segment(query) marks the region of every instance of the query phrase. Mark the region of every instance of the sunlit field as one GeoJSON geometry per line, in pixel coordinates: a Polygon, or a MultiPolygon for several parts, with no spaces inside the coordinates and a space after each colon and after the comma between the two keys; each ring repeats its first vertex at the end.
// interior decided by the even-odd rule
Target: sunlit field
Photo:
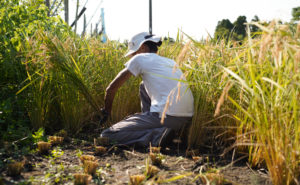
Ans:
{"type": "MultiPolygon", "coordinates": [[[[174,41],[165,38],[158,54],[175,60],[184,73],[186,81],[177,78],[178,83],[188,83],[194,95],[195,113],[191,124],[181,131],[181,138],[187,138],[187,150],[203,148],[217,152],[222,156],[231,156],[233,160],[247,159],[251,168],[266,168],[273,184],[299,184],[300,168],[300,122],[299,118],[300,98],[300,24],[284,24],[274,21],[269,24],[250,23],[256,25],[260,31],[256,33],[251,33],[248,25],[248,36],[242,41],[235,41],[231,39],[220,39],[208,38],[201,40],[195,40],[181,31],[174,41]]],[[[85,128],[96,128],[97,132],[112,125],[127,116],[140,111],[140,102],[138,94],[138,89],[141,79],[132,77],[118,92],[114,100],[112,115],[104,125],[99,124],[100,110],[104,105],[105,88],[124,66],[128,59],[123,56],[127,50],[127,43],[109,40],[103,44],[99,37],[81,36],[76,35],[59,20],[54,24],[47,20],[49,24],[43,22],[31,27],[20,37],[15,35],[10,46],[5,36],[0,37],[5,41],[0,48],[3,52],[0,57],[3,77],[1,81],[2,95],[8,97],[2,104],[0,108],[1,113],[4,118],[1,122],[7,125],[19,125],[14,127],[7,126],[8,130],[17,130],[22,137],[29,130],[23,131],[21,125],[26,123],[32,128],[31,132],[42,128],[48,133],[54,133],[63,129],[70,136],[77,137],[85,128]],[[13,118],[23,112],[24,122],[16,122],[13,118]],[[13,94],[15,104],[10,104],[9,94],[13,94]],[[56,24],[55,31],[49,31],[56,24]],[[13,114],[16,109],[17,115],[13,114]]],[[[8,139],[9,133],[3,134],[1,148],[5,146],[7,139],[14,144],[29,138],[24,136],[23,140],[8,139]]],[[[43,134],[36,132],[32,140],[36,145],[43,134]]],[[[175,179],[164,180],[157,180],[156,182],[168,183],[175,179]]],[[[175,178],[179,179],[192,175],[188,173],[175,178]]],[[[149,173],[149,157],[145,163],[149,173]]]]}
{"type": "MultiPolygon", "coordinates": [[[[185,73],[186,78],[193,92],[195,100],[195,114],[188,135],[188,143],[191,148],[207,145],[222,147],[224,154],[232,150],[236,154],[248,154],[250,165],[267,165],[274,184],[287,184],[296,182],[299,174],[299,68],[300,53],[299,30],[291,30],[287,25],[283,25],[273,22],[267,27],[260,27],[263,31],[255,38],[249,37],[243,44],[232,41],[214,40],[209,39],[201,41],[190,40],[185,42],[180,39],[173,43],[166,40],[159,50],[160,55],[172,58],[176,61],[185,73]]],[[[123,67],[126,60],[123,56],[126,50],[126,45],[111,41],[103,44],[96,38],[87,38],[83,39],[68,36],[59,38],[49,33],[36,32],[24,46],[26,60],[24,60],[29,78],[24,82],[30,101],[29,115],[31,122],[35,128],[45,127],[51,129],[56,123],[74,134],[87,124],[91,124],[93,116],[96,115],[103,103],[106,86],[123,67]]],[[[140,78],[132,78],[120,91],[114,102],[113,113],[109,124],[113,124],[126,116],[139,111],[138,86],[140,78]]]]}

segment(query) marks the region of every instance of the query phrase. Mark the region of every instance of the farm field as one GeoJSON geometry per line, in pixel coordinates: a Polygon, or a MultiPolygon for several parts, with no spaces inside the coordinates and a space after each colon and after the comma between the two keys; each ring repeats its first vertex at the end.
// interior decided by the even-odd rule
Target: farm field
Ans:
{"type": "MultiPolygon", "coordinates": [[[[265,169],[251,169],[246,165],[246,161],[242,160],[232,164],[231,158],[221,158],[215,153],[204,153],[198,154],[203,159],[193,160],[191,156],[187,156],[184,147],[174,144],[166,148],[162,148],[161,152],[164,157],[163,163],[158,166],[159,172],[154,176],[144,181],[147,184],[206,184],[205,178],[209,179],[209,182],[219,184],[271,184],[265,169]],[[203,175],[198,176],[200,170],[203,175]]],[[[25,165],[21,176],[15,177],[10,177],[5,175],[6,171],[1,173],[5,176],[2,180],[3,184],[74,184],[74,174],[80,173],[84,173],[84,168],[80,160],[80,155],[95,155],[94,143],[84,140],[69,139],[60,146],[52,147],[52,155],[41,155],[37,153],[29,154],[25,155],[23,159],[25,165]]],[[[133,148],[121,146],[107,146],[107,152],[95,156],[99,165],[96,173],[91,180],[89,184],[129,184],[131,175],[141,175],[145,174],[146,168],[146,160],[149,160],[150,166],[152,163],[149,157],[149,149],[140,149],[136,150],[133,148]]]]}
{"type": "MultiPolygon", "coordinates": [[[[269,184],[280,185],[285,184],[298,185],[300,181],[300,110],[300,23],[293,22],[285,23],[276,20],[265,23],[255,22],[244,24],[248,35],[242,40],[235,40],[231,37],[209,38],[197,40],[180,31],[175,39],[165,38],[157,54],[173,59],[184,74],[194,97],[194,115],[190,124],[178,133],[177,141],[183,142],[160,148],[161,152],[156,154],[149,148],[136,148],[125,146],[118,146],[113,143],[99,144],[97,139],[102,131],[127,116],[141,111],[140,102],[138,95],[138,88],[142,78],[132,78],[124,84],[115,97],[110,118],[105,124],[100,125],[101,109],[104,104],[105,89],[111,81],[123,68],[128,59],[124,57],[129,43],[109,40],[103,44],[100,36],[76,35],[64,21],[57,17],[48,17],[46,8],[43,1],[0,1],[0,173],[0,184],[73,184],[76,176],[90,180],[91,184],[128,184],[132,175],[144,175],[140,184],[269,184]],[[159,161],[155,168],[149,168],[152,163],[151,156],[159,161]],[[257,26],[257,32],[251,32],[250,26],[257,26]],[[88,162],[80,158],[90,154],[88,162]]],[[[180,86],[183,79],[175,79],[180,86]]]]}

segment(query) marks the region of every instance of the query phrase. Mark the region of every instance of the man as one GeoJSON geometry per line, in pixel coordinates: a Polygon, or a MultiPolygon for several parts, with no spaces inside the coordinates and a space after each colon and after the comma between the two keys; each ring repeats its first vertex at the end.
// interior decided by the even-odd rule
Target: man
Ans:
{"type": "Polygon", "coordinates": [[[137,76],[141,75],[143,81],[140,86],[140,95],[142,112],[132,115],[110,127],[101,133],[101,137],[107,137],[111,140],[121,144],[130,145],[135,144],[147,147],[151,143],[152,146],[158,146],[162,144],[169,133],[173,130],[177,131],[190,121],[193,115],[193,97],[191,92],[187,85],[182,82],[178,85],[180,79],[184,79],[183,75],[181,70],[175,67],[176,63],[172,60],[156,54],[159,46],[161,45],[161,38],[156,36],[143,32],[134,36],[129,43],[129,52],[125,55],[132,58],[125,64],[125,68],[119,73],[106,89],[104,113],[108,115],[111,113],[112,105],[114,97],[117,91],[132,75],[137,76]]]}

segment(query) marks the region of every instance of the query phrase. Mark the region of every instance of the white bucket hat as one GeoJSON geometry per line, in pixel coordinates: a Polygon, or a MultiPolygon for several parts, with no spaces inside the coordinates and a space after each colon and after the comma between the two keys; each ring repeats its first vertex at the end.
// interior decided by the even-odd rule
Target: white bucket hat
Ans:
{"type": "Polygon", "coordinates": [[[161,37],[160,37],[153,35],[150,34],[146,32],[142,32],[142,33],[137,34],[131,38],[131,39],[128,44],[128,48],[129,50],[125,56],[126,57],[132,54],[138,50],[144,42],[149,41],[151,41],[157,43],[160,41],[161,41],[161,37]]]}

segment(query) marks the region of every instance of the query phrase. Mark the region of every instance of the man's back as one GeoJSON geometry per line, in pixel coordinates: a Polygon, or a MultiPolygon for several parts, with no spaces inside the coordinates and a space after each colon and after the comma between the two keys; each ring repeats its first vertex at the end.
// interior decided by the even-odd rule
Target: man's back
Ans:
{"type": "Polygon", "coordinates": [[[143,53],[135,56],[125,64],[127,68],[132,74],[136,76],[141,75],[147,92],[151,100],[150,112],[157,112],[162,113],[169,96],[170,95],[169,105],[169,109],[167,111],[167,115],[178,116],[193,116],[193,97],[191,91],[185,83],[181,83],[180,88],[180,96],[181,97],[177,98],[178,92],[178,83],[180,79],[186,80],[183,76],[182,71],[178,68],[173,68],[176,64],[173,60],[160,56],[154,53],[143,53]]]}

